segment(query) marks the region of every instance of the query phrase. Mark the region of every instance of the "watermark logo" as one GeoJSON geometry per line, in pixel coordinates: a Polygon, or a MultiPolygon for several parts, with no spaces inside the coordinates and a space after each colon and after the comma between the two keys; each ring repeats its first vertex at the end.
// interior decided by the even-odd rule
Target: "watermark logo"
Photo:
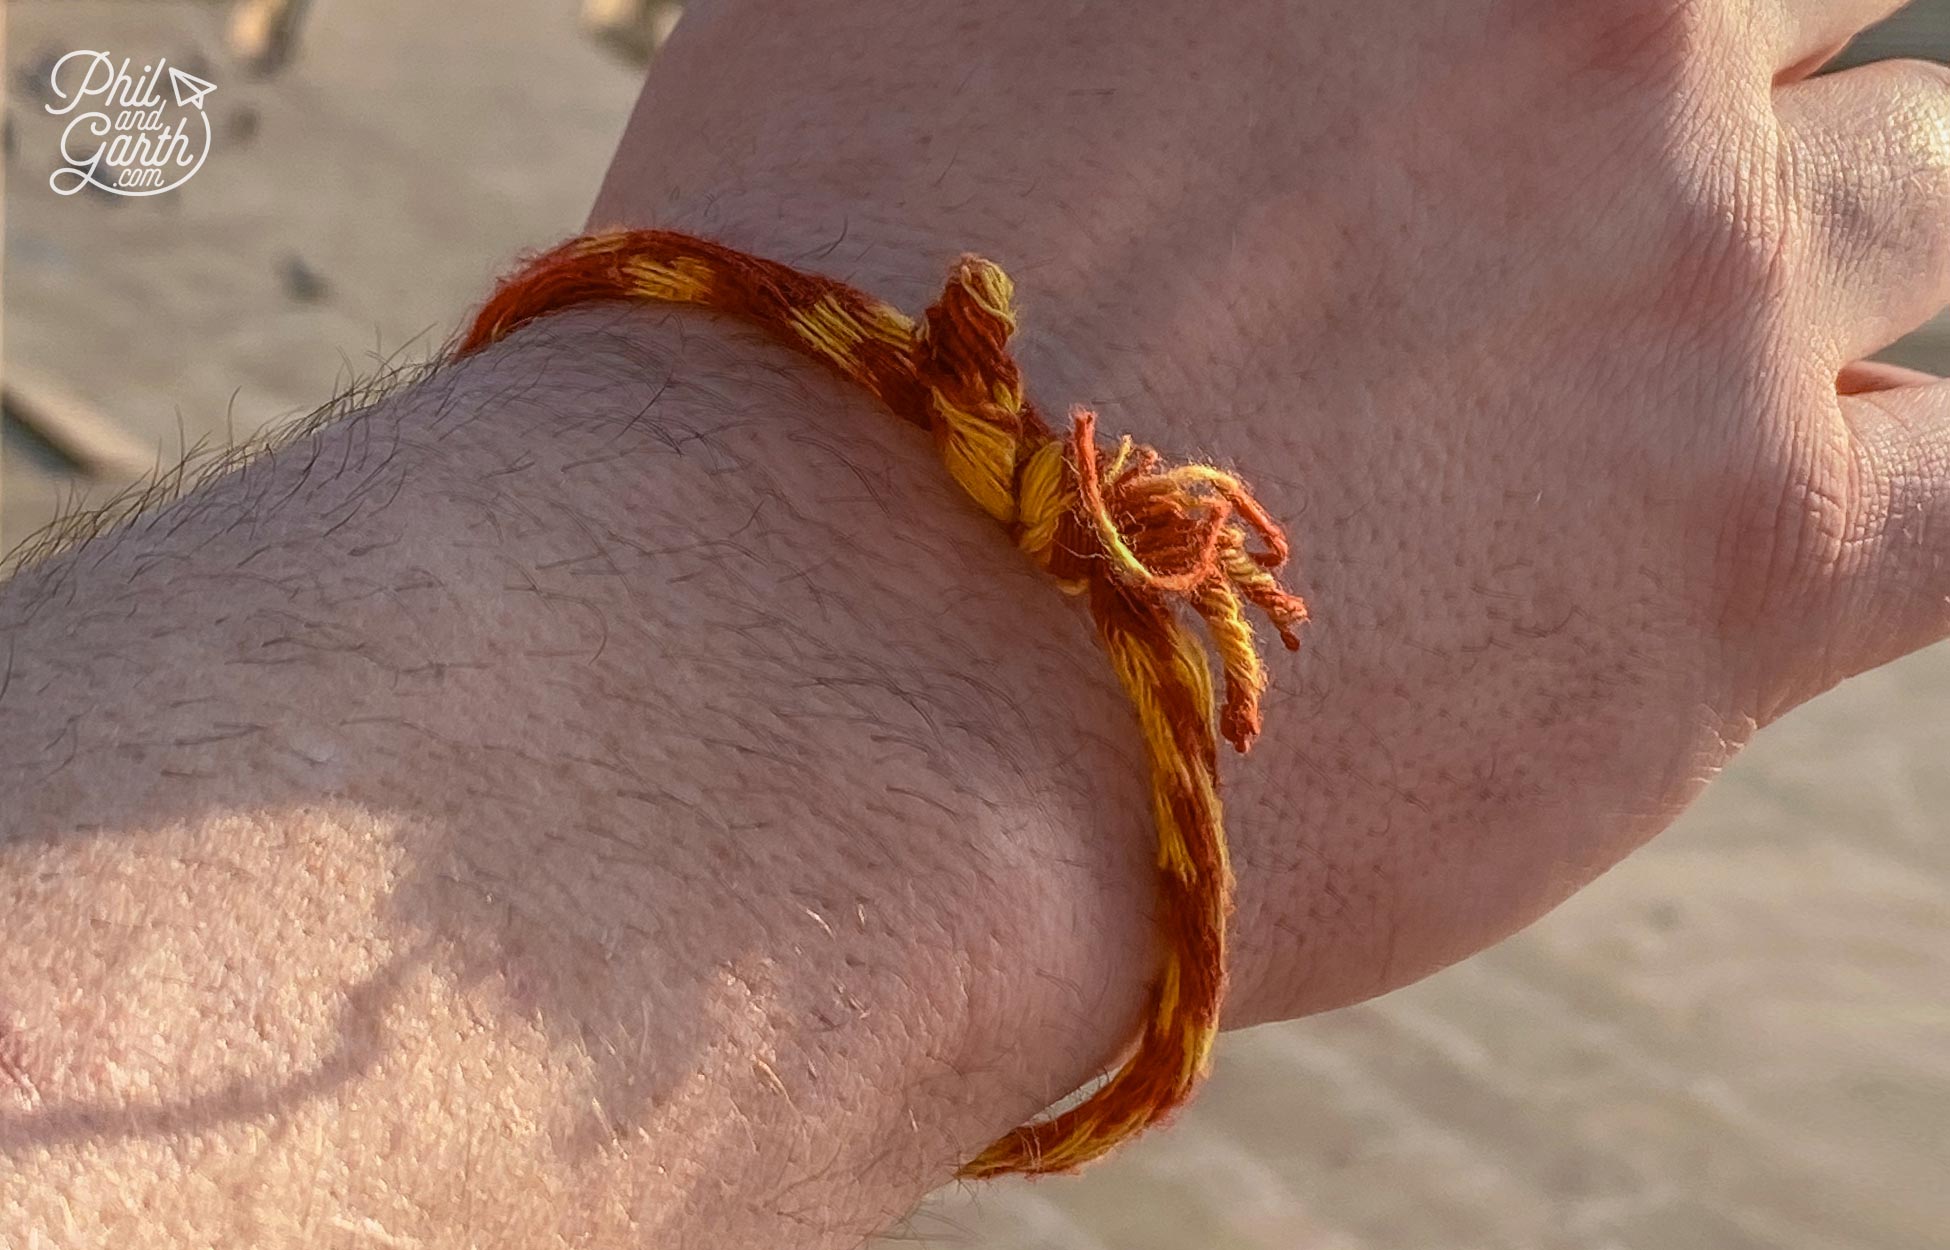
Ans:
{"type": "Polygon", "coordinates": [[[49,86],[56,102],[44,106],[51,115],[70,117],[59,140],[62,165],[50,175],[49,184],[58,195],[73,195],[89,185],[120,196],[153,196],[178,188],[198,171],[208,154],[212,131],[202,101],[216,86],[167,63],[166,57],[132,75],[127,57],[119,63],[105,51],[77,50],[60,57],[50,72],[49,86]],[[160,90],[166,81],[170,95],[160,90]]]}

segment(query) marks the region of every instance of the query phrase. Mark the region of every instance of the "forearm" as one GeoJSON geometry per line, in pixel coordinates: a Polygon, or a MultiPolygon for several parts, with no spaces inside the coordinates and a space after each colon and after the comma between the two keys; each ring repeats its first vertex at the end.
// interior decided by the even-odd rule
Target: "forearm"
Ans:
{"type": "Polygon", "coordinates": [[[9,675],[0,694],[1,892],[9,939],[0,955],[0,1143],[7,1155],[0,1226],[76,1245],[315,1244],[338,1228],[423,1245],[498,1244],[845,1245],[886,1221],[991,1139],[1088,1075],[1128,1034],[1145,977],[1147,852],[1136,749],[1084,626],[941,476],[925,440],[780,350],[693,314],[568,315],[205,488],[130,529],[28,571],[0,590],[9,675]]]}

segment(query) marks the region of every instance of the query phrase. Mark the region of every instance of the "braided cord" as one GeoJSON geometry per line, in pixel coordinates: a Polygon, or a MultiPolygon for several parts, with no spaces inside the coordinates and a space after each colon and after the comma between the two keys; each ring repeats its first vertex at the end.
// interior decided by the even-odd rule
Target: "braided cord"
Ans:
{"type": "Polygon", "coordinates": [[[478,351],[539,316],[587,302],[614,300],[687,304],[745,318],[872,392],[893,414],[931,431],[948,472],[1008,533],[1029,559],[1070,593],[1085,595],[1113,668],[1136,713],[1145,746],[1158,847],[1161,966],[1148,992],[1146,1023],[1124,1062],[1093,1094],[1065,1112],[1016,1128],[962,1168],[963,1177],[1068,1171],[1099,1157],[1183,1105],[1208,1065],[1225,989],[1225,930],[1234,889],[1223,835],[1215,730],[1243,754],[1261,729],[1260,698],[1268,682],[1245,610],[1257,607],[1292,650],[1307,607],[1274,577],[1289,555],[1285,536],[1235,475],[1210,465],[1167,466],[1157,452],[1126,437],[1109,449],[1098,446],[1093,412],[1074,408],[1067,437],[1057,437],[1025,394],[1019,367],[1006,346],[1016,324],[1011,281],[990,261],[965,255],[919,322],[843,283],[677,232],[633,229],[580,236],[532,258],[498,285],[455,350],[456,358],[478,351]],[[1209,661],[1180,604],[1202,620],[1223,674],[1223,700],[1215,700],[1209,661]]]}

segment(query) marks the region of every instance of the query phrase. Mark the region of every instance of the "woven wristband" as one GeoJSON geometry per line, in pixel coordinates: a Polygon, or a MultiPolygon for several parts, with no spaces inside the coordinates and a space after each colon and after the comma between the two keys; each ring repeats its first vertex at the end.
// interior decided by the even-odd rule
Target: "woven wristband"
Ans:
{"type": "Polygon", "coordinates": [[[1222,827],[1215,730],[1243,754],[1260,731],[1259,701],[1268,681],[1244,609],[1259,608],[1292,650],[1307,607],[1273,576],[1289,555],[1285,537],[1236,475],[1208,464],[1167,465],[1156,451],[1124,437],[1111,449],[1098,446],[1093,412],[1073,408],[1067,436],[1058,437],[1029,400],[1007,342],[1016,325],[1010,279],[984,258],[964,256],[919,322],[841,282],[749,255],[705,239],[658,229],[584,235],[529,259],[498,284],[454,353],[469,356],[546,313],[601,300],[692,305],[745,319],[867,389],[893,414],[930,431],[949,473],[1009,534],[1020,550],[1066,592],[1086,596],[1103,645],[1136,713],[1146,752],[1158,848],[1161,965],[1148,992],[1145,1024],[1123,1063],[1093,1094],[1066,1111],[1015,1129],[962,1168],[963,1177],[1071,1170],[1100,1156],[1183,1105],[1207,1067],[1225,988],[1225,936],[1233,888],[1222,827]],[[1215,701],[1209,662],[1185,610],[1200,619],[1223,672],[1223,701],[1215,701]]]}

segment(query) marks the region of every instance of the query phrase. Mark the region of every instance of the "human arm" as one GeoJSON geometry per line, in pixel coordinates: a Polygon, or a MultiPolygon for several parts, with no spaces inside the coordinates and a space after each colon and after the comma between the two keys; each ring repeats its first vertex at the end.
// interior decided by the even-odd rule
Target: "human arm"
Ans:
{"type": "MultiPolygon", "coordinates": [[[[654,509],[633,439],[553,440],[593,406],[637,432],[659,411],[681,432],[701,418],[609,392],[668,366],[662,353],[541,395],[489,465],[451,475],[565,503],[443,500],[436,466],[358,510],[325,490],[186,518],[138,596],[96,590],[150,632],[100,637],[48,596],[16,657],[64,705],[27,712],[7,755],[43,769],[82,744],[165,742],[198,758],[162,763],[113,817],[63,786],[25,817],[14,870],[43,919],[8,971],[15,996],[77,994],[123,1031],[80,1037],[151,1058],[150,1074],[327,1092],[256,1112],[228,1156],[210,1132],[153,1134],[118,1156],[57,1139],[29,1198],[89,1218],[118,1210],[114,1184],[219,1220],[250,1209],[233,1181],[249,1158],[256,1209],[438,1238],[586,1235],[584,1220],[644,1210],[667,1238],[845,1240],[947,1173],[959,1155],[1085,1075],[1123,1040],[1145,971],[1145,826],[1127,720],[1081,624],[953,495],[917,440],[831,393],[832,420],[778,379],[794,367],[744,338],[704,370],[716,420],[883,439],[886,460],[862,479],[792,435],[743,460],[795,469],[729,508],[654,509]],[[691,704],[667,687],[595,743],[651,733],[646,777],[668,788],[724,766],[683,756],[694,711],[772,718],[824,610],[834,653],[979,690],[1012,673],[1012,697],[944,720],[991,745],[932,769],[952,872],[856,959],[894,974],[848,1035],[864,1115],[798,1108],[718,1015],[725,1068],[694,1067],[697,1122],[751,1130],[746,1146],[663,1122],[611,1173],[523,1126],[583,1113],[575,1049],[621,1032],[619,1081],[689,1047],[659,1040],[700,1013],[629,1019],[753,943],[796,968],[793,898],[771,893],[770,924],[726,924],[783,871],[708,874],[680,860],[630,878],[599,834],[627,828],[639,854],[752,844],[699,823],[654,847],[646,818],[584,819],[610,756],[549,732],[481,736],[496,716],[586,727],[595,692],[552,688],[526,665],[481,679],[470,620],[509,631],[490,658],[621,665],[633,621],[760,647],[724,664],[680,648],[691,704]],[[167,960],[162,980],[92,968],[55,982],[61,957],[110,958],[93,924],[248,891],[173,877],[98,831],[47,843],[48,829],[142,826],[198,872],[206,845],[167,842],[171,786],[233,813],[258,785],[408,811],[382,835],[334,824],[337,868],[423,841],[506,825],[505,862],[465,871],[524,932],[512,945],[467,911],[390,1044],[461,1090],[315,1063],[311,1034],[254,1044],[226,1006],[284,981],[313,987],[283,1014],[327,1037],[381,962],[338,964],[430,907],[424,881],[381,865],[368,899],[304,922],[287,961],[271,939],[326,866],[280,853],[293,816],[230,835],[273,875],[304,865],[281,905],[210,916],[187,904],[138,953],[167,960]],[[152,686],[132,728],[104,713],[118,659],[195,683],[236,655],[336,657],[309,694],[252,695],[225,714],[152,686]],[[900,1047],[933,990],[985,979],[957,962],[990,951],[987,980],[1051,997],[969,1007],[978,1029],[1049,1018],[1014,1044],[951,1039],[944,1106],[900,1047]],[[414,561],[308,602],[324,615],[227,635],[269,559],[299,560],[298,580],[346,578],[412,535],[414,561]],[[755,554],[611,578],[599,552],[647,516],[683,550],[755,554]],[[461,599],[409,611],[429,536],[473,526],[445,549],[461,599]],[[343,763],[321,783],[315,740],[270,763],[241,744],[320,725],[343,763]],[[566,1044],[550,1068],[532,1001],[567,983],[566,1044]],[[626,936],[647,902],[670,895],[677,953],[626,936]],[[183,625],[156,638],[162,569],[189,561],[183,625]],[[589,474],[608,454],[629,491],[592,527],[589,474]],[[475,994],[479,1052],[424,1043],[475,994]],[[435,734],[388,702],[437,671],[435,734]],[[894,487],[918,505],[825,520],[837,502],[894,487]],[[796,609],[706,624],[728,602],[759,607],[790,591],[796,609]],[[965,616],[979,607],[995,632],[971,672],[965,616]],[[401,1213],[327,1183],[358,1169],[401,1213]],[[822,523],[840,541],[807,551],[776,539],[822,523]],[[477,1132],[475,1094],[516,1070],[477,1132]],[[934,639],[923,645],[861,633],[871,619],[934,639]],[[912,1153],[895,1105],[938,1134],[912,1153]],[[591,615],[592,585],[614,582],[630,595],[591,615]],[[997,792],[1034,797],[972,825],[997,792]],[[294,544],[256,555],[274,522],[294,544]],[[962,526],[936,543],[914,525],[962,526]]],[[[1109,23],[1104,8],[1008,13],[970,31],[858,6],[720,6],[674,43],[598,215],[687,226],[844,276],[912,307],[956,250],[993,253],[1023,286],[1030,381],[1055,407],[1079,399],[1166,449],[1231,457],[1294,528],[1317,621],[1302,661],[1279,670],[1267,740],[1227,778],[1242,879],[1235,1020],[1312,1011],[1409,980],[1522,924],[1661,826],[1755,726],[1848,672],[1934,637],[1932,426],[1903,442],[1879,419],[1928,395],[1843,403],[1842,367],[1933,305],[1940,241],[1920,226],[1942,188],[1927,76],[1853,114],[1906,119],[1896,135],[1770,94],[1794,41],[1727,43],[1747,9],[1616,4],[1498,9],[1376,6],[1358,23],[1295,7],[1238,9],[1238,26],[1109,23]],[[1877,161],[1832,156],[1852,134],[1887,149],[1877,161]]],[[[826,875],[891,901],[930,875],[908,811],[877,838],[859,827],[859,771],[827,758],[794,772],[790,829],[788,865],[838,854],[826,875]]],[[[462,427],[538,388],[523,379],[434,404],[462,427]]],[[[897,701],[827,714],[888,751],[907,714],[897,701]]],[[[359,494],[373,422],[324,435],[351,472],[316,479],[359,494]]],[[[754,787],[735,771],[707,816],[735,828],[754,787]]],[[[128,1097],[99,1062],[78,1096],[128,1097]]],[[[705,504],[746,476],[701,469],[705,504]]],[[[477,456],[451,432],[423,445],[477,456]]],[[[846,668],[810,690],[857,689],[846,668]]]]}
{"type": "Polygon", "coordinates": [[[786,352],[696,313],[567,315],[201,490],[142,524],[33,569],[7,585],[5,948],[5,1221],[81,1245],[360,1244],[360,1234],[448,1244],[846,1244],[892,1217],[989,1141],[1102,1066],[1126,1035],[1144,977],[1146,879],[1141,789],[1085,634],[954,498],[910,433],[786,352]]]}

